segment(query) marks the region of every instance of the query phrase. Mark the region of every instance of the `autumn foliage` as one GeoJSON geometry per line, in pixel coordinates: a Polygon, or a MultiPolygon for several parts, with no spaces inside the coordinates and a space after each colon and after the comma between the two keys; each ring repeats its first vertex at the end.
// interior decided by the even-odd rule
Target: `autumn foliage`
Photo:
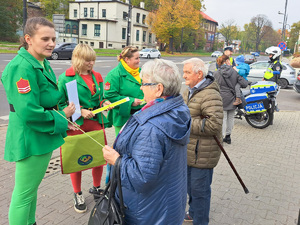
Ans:
{"type": "Polygon", "coordinates": [[[177,38],[183,35],[183,39],[187,39],[187,33],[191,34],[191,31],[197,31],[199,28],[201,17],[200,13],[201,5],[201,1],[191,0],[160,0],[158,9],[150,13],[147,18],[147,23],[154,34],[158,37],[159,41],[163,43],[167,43],[172,49],[173,40],[181,40],[177,38]]]}

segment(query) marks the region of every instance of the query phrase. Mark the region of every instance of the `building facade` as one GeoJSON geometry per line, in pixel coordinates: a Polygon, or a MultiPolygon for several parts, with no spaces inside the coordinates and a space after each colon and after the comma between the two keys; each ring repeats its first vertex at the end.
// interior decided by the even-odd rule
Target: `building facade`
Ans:
{"type": "MultiPolygon", "coordinates": [[[[63,38],[64,42],[73,42],[77,39],[77,43],[86,43],[96,49],[106,48],[121,49],[125,47],[127,39],[128,13],[129,4],[119,1],[113,0],[111,1],[81,1],[69,2],[69,20],[66,20],[65,26],[66,25],[64,37],[63,38]]],[[[156,46],[155,35],[150,32],[146,23],[146,18],[149,12],[143,8],[143,2],[140,7],[133,7],[131,11],[131,20],[129,45],[135,46],[140,49],[147,48],[152,48],[156,46]]]]}
{"type": "Polygon", "coordinates": [[[200,12],[200,13],[202,16],[202,21],[201,26],[204,28],[205,34],[206,43],[204,49],[205,51],[209,51],[208,52],[213,50],[213,48],[215,37],[216,31],[218,24],[219,23],[207,15],[203,12],[200,12]]]}

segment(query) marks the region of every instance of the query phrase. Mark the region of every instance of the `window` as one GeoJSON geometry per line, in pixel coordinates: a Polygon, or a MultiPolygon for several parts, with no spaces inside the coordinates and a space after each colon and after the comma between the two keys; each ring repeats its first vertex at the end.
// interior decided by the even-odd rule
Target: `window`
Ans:
{"type": "Polygon", "coordinates": [[[88,44],[88,41],[85,41],[85,44],[88,44]]]}
{"type": "Polygon", "coordinates": [[[143,42],[146,42],[146,31],[143,31],[143,42]]]}
{"type": "Polygon", "coordinates": [[[74,34],[78,35],[78,26],[77,25],[73,25],[72,28],[72,34],[74,34]]]}
{"type": "Polygon", "coordinates": [[[143,14],[142,19],[142,24],[145,24],[146,16],[147,15],[143,14]]]}
{"type": "Polygon", "coordinates": [[[82,24],[82,35],[87,35],[87,24],[82,24]]]}
{"type": "Polygon", "coordinates": [[[106,9],[102,9],[102,17],[105,18],[106,18],[106,9]]]}
{"type": "Polygon", "coordinates": [[[108,44],[108,47],[112,47],[112,44],[108,44]]]}
{"type": "Polygon", "coordinates": [[[122,39],[126,39],[126,28],[122,28],[122,39]]]}
{"type": "Polygon", "coordinates": [[[94,8],[90,8],[90,17],[93,18],[94,16],[94,8]]]}
{"type": "Polygon", "coordinates": [[[99,24],[95,24],[94,27],[94,36],[100,36],[100,32],[101,26],[99,24]]]}
{"type": "Polygon", "coordinates": [[[87,8],[84,8],[84,17],[87,17],[87,8]]]}
{"type": "Polygon", "coordinates": [[[140,23],[140,13],[137,13],[136,18],[136,22],[139,23],[140,23]]]}
{"type": "Polygon", "coordinates": [[[149,33],[149,43],[152,43],[152,35],[153,34],[149,33]]]}
{"type": "Polygon", "coordinates": [[[94,47],[92,46],[94,46],[94,42],[90,42],[90,46],[94,47]]]}
{"type": "Polygon", "coordinates": [[[77,18],[77,9],[74,9],[74,18],[77,18]]]}
{"type": "Polygon", "coordinates": [[[125,48],[125,45],[122,45],[122,48],[125,48]]]}
{"type": "Polygon", "coordinates": [[[103,48],[104,45],[103,42],[99,42],[99,48],[103,48]]]}
{"type": "Polygon", "coordinates": [[[66,33],[70,34],[71,33],[71,29],[70,24],[67,24],[66,27],[66,33]]]}
{"type": "Polygon", "coordinates": [[[124,12],[123,10],[123,19],[126,20],[127,20],[127,12],[124,12]]]}
{"type": "Polygon", "coordinates": [[[137,30],[136,33],[136,41],[139,41],[139,30],[137,30]]]}
{"type": "Polygon", "coordinates": [[[80,41],[80,43],[83,43],[83,41],[80,41]]]}

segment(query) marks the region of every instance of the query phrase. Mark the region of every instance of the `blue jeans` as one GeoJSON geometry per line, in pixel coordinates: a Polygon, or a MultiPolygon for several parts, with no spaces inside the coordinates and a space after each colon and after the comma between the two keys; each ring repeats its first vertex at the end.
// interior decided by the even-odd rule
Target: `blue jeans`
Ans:
{"type": "Polygon", "coordinates": [[[213,169],[201,169],[188,166],[187,171],[187,184],[189,199],[189,214],[193,219],[193,225],[208,225],[209,221],[210,202],[211,198],[211,186],[213,173],[213,169]]]}

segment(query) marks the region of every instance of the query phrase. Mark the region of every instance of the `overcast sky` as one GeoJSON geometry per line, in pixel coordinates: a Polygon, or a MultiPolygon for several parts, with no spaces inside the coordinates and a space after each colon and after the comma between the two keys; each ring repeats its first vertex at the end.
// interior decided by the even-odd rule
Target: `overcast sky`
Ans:
{"type": "MultiPolygon", "coordinates": [[[[243,29],[244,24],[250,23],[251,18],[259,14],[265,14],[272,23],[275,30],[282,28],[283,25],[278,23],[283,21],[284,15],[278,14],[278,10],[279,11],[284,14],[286,0],[204,0],[204,2],[206,9],[205,13],[213,19],[218,22],[219,26],[229,20],[234,20],[236,25],[243,29]]],[[[300,0],[288,0],[287,5],[287,16],[288,14],[287,22],[291,27],[292,24],[300,21],[300,0]]],[[[287,30],[290,27],[287,25],[287,30]]]]}

